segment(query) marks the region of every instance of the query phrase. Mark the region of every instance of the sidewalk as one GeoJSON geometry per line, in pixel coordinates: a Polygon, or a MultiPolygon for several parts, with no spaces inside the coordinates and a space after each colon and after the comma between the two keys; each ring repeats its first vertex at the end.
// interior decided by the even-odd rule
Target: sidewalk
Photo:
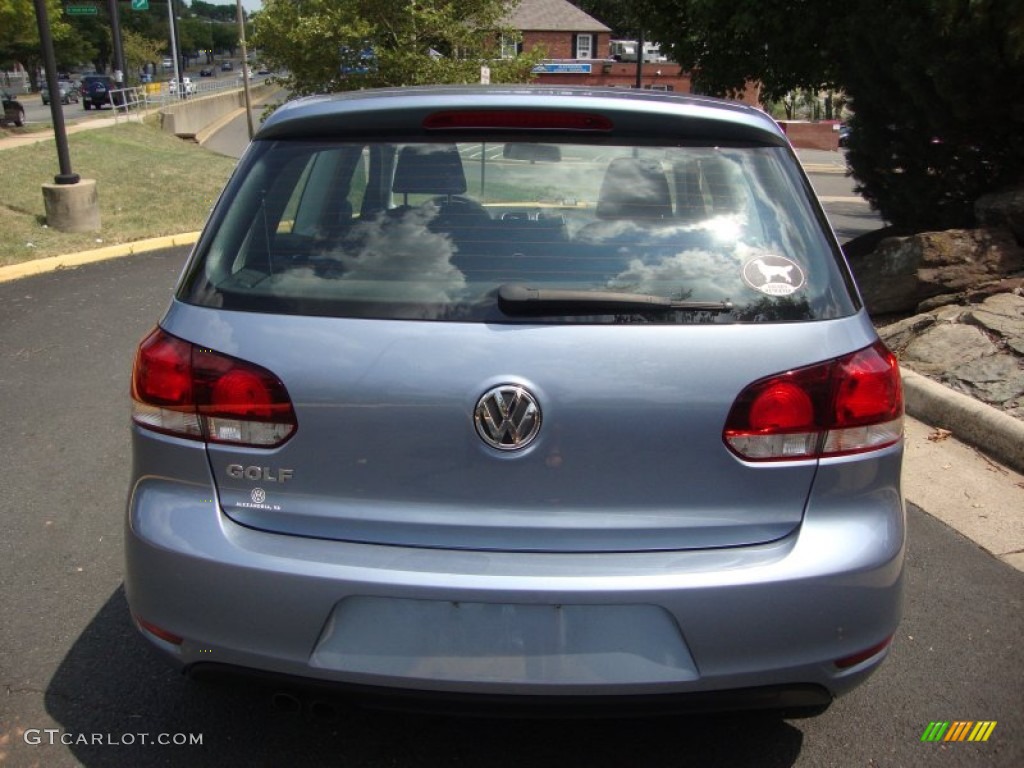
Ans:
{"type": "MultiPolygon", "coordinates": [[[[0,138],[0,150],[10,149],[42,142],[54,140],[54,130],[52,128],[31,133],[12,135],[0,138]]],[[[113,126],[118,122],[118,118],[112,117],[92,119],[66,126],[65,133],[69,135],[87,130],[91,130],[113,126]]],[[[128,118],[121,118],[122,122],[128,118]]],[[[133,115],[133,119],[138,115],[133,115]]]]}
{"type": "Polygon", "coordinates": [[[907,418],[903,486],[904,495],[907,500],[945,523],[999,559],[1020,571],[1024,571],[1024,475],[1007,468],[959,440],[950,431],[930,426],[914,418],[907,418]]]}

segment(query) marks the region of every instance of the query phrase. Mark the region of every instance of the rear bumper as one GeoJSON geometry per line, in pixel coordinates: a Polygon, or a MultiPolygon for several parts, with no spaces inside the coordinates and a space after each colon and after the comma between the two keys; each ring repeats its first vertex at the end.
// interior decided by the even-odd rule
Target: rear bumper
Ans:
{"type": "Polygon", "coordinates": [[[705,709],[746,700],[758,708],[774,696],[778,706],[803,706],[844,693],[866,679],[887,654],[887,648],[845,668],[834,662],[876,646],[893,635],[900,618],[905,527],[898,484],[900,447],[880,459],[861,494],[851,486],[851,473],[822,464],[802,527],[784,539],[757,546],[682,552],[536,554],[401,548],[281,536],[238,526],[219,510],[209,487],[144,475],[133,487],[126,516],[127,597],[134,616],[184,639],[175,645],[142,631],[174,664],[187,669],[212,664],[340,686],[447,696],[682,697],[705,709]],[[879,473],[894,475],[888,486],[879,482],[879,473]]]}
{"type": "Polygon", "coordinates": [[[463,716],[538,718],[644,717],[680,714],[760,710],[778,712],[787,717],[815,716],[827,710],[833,699],[827,689],[812,685],[770,686],[756,688],[674,694],[586,696],[564,695],[560,696],[473,694],[402,689],[347,684],[211,663],[203,662],[188,667],[188,676],[196,680],[250,687],[269,696],[277,708],[293,712],[301,707],[315,717],[330,718],[350,703],[368,708],[463,716]]]}

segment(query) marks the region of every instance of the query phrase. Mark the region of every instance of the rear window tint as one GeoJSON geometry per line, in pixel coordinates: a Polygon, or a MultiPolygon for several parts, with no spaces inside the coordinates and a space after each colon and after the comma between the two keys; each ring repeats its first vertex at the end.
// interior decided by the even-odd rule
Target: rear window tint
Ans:
{"type": "Polygon", "coordinates": [[[502,322],[524,322],[503,312],[496,298],[500,287],[512,285],[542,290],[627,294],[690,302],[721,302],[723,310],[643,313],[634,309],[554,312],[528,322],[769,322],[835,318],[857,310],[836,248],[786,150],[766,147],[684,147],[476,142],[448,143],[256,142],[218,205],[178,296],[186,302],[243,311],[380,318],[502,322]]]}

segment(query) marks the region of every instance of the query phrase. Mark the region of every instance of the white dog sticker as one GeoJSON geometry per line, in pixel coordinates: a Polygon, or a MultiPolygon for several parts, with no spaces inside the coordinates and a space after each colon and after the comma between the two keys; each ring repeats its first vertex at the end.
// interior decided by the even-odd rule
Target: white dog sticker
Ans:
{"type": "Polygon", "coordinates": [[[800,266],[786,257],[763,254],[744,263],[742,274],[745,283],[753,289],[770,296],[786,296],[795,292],[804,286],[805,278],[800,266]]]}

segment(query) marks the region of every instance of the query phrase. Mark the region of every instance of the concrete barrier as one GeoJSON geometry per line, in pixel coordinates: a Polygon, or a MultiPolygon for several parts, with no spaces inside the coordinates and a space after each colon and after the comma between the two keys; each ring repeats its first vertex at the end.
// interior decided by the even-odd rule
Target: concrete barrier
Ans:
{"type": "MultiPolygon", "coordinates": [[[[245,106],[244,91],[241,88],[205,96],[197,96],[163,107],[159,110],[161,130],[172,133],[182,138],[194,138],[204,128],[230,113],[245,106]]],[[[272,91],[275,86],[267,85],[250,85],[250,94],[254,102],[272,91]]]]}

